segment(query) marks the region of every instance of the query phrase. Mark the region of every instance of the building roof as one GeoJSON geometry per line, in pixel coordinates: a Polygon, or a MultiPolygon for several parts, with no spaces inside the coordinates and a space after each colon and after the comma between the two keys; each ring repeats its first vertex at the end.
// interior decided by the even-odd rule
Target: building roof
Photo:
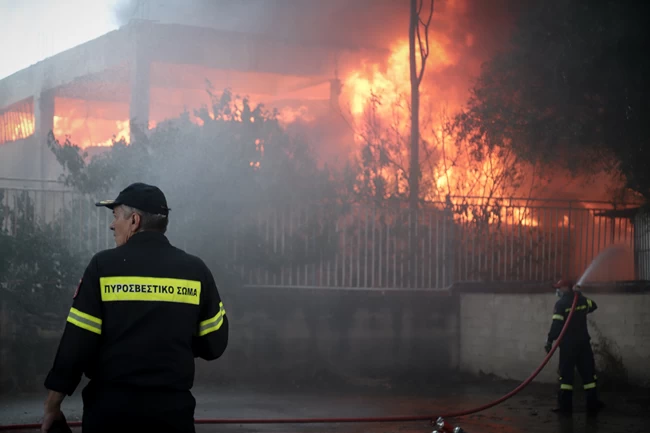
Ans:
{"type": "Polygon", "coordinates": [[[387,52],[375,48],[363,49],[358,47],[309,44],[275,40],[266,36],[178,24],[163,24],[147,21],[133,21],[119,29],[45,59],[31,66],[0,80],[0,109],[42,93],[54,90],[71,93],[73,89],[92,88],[101,94],[92,96],[101,100],[102,94],[109,98],[117,93],[110,86],[127,84],[130,72],[129,66],[135,57],[145,57],[152,62],[171,64],[199,65],[214,69],[247,72],[260,72],[308,77],[307,83],[334,78],[338,71],[357,63],[361,54],[376,58],[385,57],[387,52]],[[102,83],[101,89],[95,89],[98,82],[102,83]]]}

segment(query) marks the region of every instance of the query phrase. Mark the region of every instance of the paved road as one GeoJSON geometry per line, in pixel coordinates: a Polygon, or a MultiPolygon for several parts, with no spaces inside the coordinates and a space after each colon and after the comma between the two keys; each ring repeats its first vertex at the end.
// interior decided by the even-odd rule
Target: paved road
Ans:
{"type": "MultiPolygon", "coordinates": [[[[424,415],[474,407],[497,398],[512,389],[513,383],[483,381],[434,387],[429,390],[410,391],[382,388],[370,389],[366,388],[339,390],[290,389],[284,390],[223,389],[196,387],[194,391],[197,400],[196,419],[204,418],[357,417],[424,415]]],[[[650,399],[647,392],[603,393],[603,398],[608,404],[607,410],[595,418],[579,412],[570,417],[560,417],[550,412],[554,397],[554,388],[547,386],[534,384],[500,406],[453,421],[470,433],[512,433],[517,432],[538,433],[632,433],[649,431],[650,419],[650,399]]],[[[427,421],[406,423],[358,424],[245,425],[197,425],[197,433],[219,432],[234,433],[288,432],[385,433],[430,433],[433,429],[427,421]]],[[[43,396],[23,395],[0,398],[0,424],[36,423],[41,413],[43,396]]],[[[81,415],[81,403],[78,395],[64,401],[64,411],[69,420],[79,420],[81,415]]],[[[582,395],[576,395],[576,408],[582,407],[582,395]]]]}

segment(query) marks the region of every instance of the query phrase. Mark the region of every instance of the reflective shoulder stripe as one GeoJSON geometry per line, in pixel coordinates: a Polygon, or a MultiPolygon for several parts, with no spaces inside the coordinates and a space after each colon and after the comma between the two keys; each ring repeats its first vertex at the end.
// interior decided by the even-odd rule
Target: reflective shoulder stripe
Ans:
{"type": "Polygon", "coordinates": [[[563,316],[558,314],[554,314],[552,317],[553,320],[559,320],[563,321],[564,319],[564,317],[563,316]]]}
{"type": "Polygon", "coordinates": [[[592,305],[592,301],[591,300],[587,298],[587,302],[589,309],[591,309],[593,304],[592,305]]]}
{"type": "Polygon", "coordinates": [[[70,309],[69,314],[67,318],[67,322],[86,330],[97,334],[101,336],[102,320],[98,318],[88,314],[84,313],[74,307],[70,309]]]}
{"type": "MultiPolygon", "coordinates": [[[[579,311],[586,310],[588,308],[587,305],[578,305],[580,306],[576,306],[575,311],[579,311]]],[[[567,312],[567,313],[571,311],[571,308],[567,308],[566,307],[565,312],[567,312]]]]}
{"type": "Polygon", "coordinates": [[[223,305],[223,302],[220,302],[219,306],[220,308],[216,315],[211,318],[204,321],[200,322],[199,327],[199,336],[204,336],[210,333],[219,330],[223,323],[223,317],[225,316],[226,312],[223,305]]]}

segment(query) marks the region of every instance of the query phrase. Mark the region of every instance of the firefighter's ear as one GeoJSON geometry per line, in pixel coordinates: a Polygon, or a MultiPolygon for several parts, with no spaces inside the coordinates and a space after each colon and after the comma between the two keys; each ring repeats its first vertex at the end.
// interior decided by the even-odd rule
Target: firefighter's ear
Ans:
{"type": "Polygon", "coordinates": [[[131,224],[132,226],[136,226],[136,229],[139,228],[141,220],[141,218],[139,214],[134,212],[131,216],[131,224]]]}

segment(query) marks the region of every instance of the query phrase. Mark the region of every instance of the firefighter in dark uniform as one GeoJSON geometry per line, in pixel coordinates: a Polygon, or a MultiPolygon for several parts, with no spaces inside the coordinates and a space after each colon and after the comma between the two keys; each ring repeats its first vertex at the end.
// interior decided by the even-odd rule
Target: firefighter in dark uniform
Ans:
{"type": "MultiPolygon", "coordinates": [[[[587,322],[587,315],[593,312],[598,308],[596,303],[578,291],[578,298],[575,310],[568,327],[559,346],[560,353],[559,358],[560,389],[558,395],[558,406],[553,410],[562,413],[571,413],[572,409],[574,374],[574,370],[577,369],[582,379],[586,397],[587,411],[596,412],[603,408],[603,404],[598,400],[597,385],[597,380],[594,357],[591,345],[587,322]]],[[[567,280],[561,280],[553,286],[559,298],[555,305],[552,318],[552,323],[545,347],[547,354],[551,349],[553,343],[559,336],[572,307],[575,292],[573,288],[575,283],[567,280]]]]}
{"type": "Polygon", "coordinates": [[[169,210],[164,194],[156,187],[136,182],[122,191],[116,199],[96,203],[113,210],[114,219],[110,227],[114,232],[116,248],[97,253],[90,261],[77,288],[53,365],[44,383],[49,392],[45,403],[42,431],[47,431],[55,420],[62,420],[61,403],[66,395],[72,395],[84,373],[90,380],[83,392],[83,432],[194,432],[195,400],[190,390],[193,386],[196,356],[211,361],[223,355],[228,342],[228,319],[211,272],[201,259],[172,246],[165,235],[169,210]]]}

